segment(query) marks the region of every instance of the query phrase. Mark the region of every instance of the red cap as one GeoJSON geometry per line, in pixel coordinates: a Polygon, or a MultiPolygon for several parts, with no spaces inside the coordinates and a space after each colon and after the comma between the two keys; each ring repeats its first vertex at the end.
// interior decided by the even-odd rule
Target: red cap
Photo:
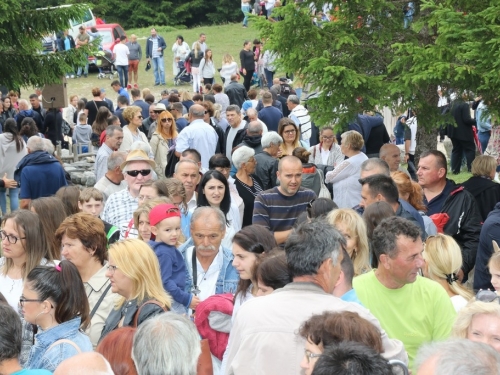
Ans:
{"type": "Polygon", "coordinates": [[[149,216],[150,226],[154,226],[163,220],[168,218],[177,217],[181,217],[181,213],[178,207],[172,204],[161,204],[156,206],[150,211],[149,216]]]}

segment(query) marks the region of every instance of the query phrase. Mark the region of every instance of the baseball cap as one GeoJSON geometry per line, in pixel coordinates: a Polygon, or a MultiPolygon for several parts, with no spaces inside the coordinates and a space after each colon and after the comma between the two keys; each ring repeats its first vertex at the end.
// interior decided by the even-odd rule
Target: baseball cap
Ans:
{"type": "Polygon", "coordinates": [[[149,216],[150,226],[154,226],[161,222],[162,220],[174,217],[181,217],[181,213],[178,207],[172,204],[161,204],[156,206],[150,211],[149,216]]]}

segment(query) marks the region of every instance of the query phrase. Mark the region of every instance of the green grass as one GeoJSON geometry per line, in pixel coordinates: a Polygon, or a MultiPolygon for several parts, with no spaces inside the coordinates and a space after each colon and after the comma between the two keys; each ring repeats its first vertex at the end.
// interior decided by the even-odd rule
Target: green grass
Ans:
{"type": "MultiPolygon", "coordinates": [[[[192,91],[192,86],[187,84],[175,87],[173,83],[173,54],[171,50],[172,46],[176,39],[177,35],[182,35],[191,48],[193,42],[197,40],[200,33],[205,33],[207,37],[206,44],[213,51],[213,55],[216,68],[220,68],[222,64],[222,58],[225,53],[231,54],[239,66],[239,53],[242,48],[244,40],[254,40],[258,35],[258,31],[249,23],[249,28],[244,28],[240,24],[232,24],[198,27],[190,29],[175,29],[171,27],[156,27],[159,34],[165,39],[167,46],[164,56],[166,79],[167,88],[177,88],[192,91]]],[[[106,88],[107,97],[116,102],[117,95],[110,87],[111,81],[108,79],[97,79],[97,72],[91,72],[88,78],[69,79],[67,85],[67,91],[68,97],[75,94],[81,97],[92,98],[91,91],[92,87],[106,88]]],[[[126,30],[128,36],[134,34],[138,36],[143,52],[143,58],[139,65],[139,85],[140,89],[147,88],[151,89],[153,95],[159,100],[161,92],[166,86],[154,86],[154,78],[151,70],[147,72],[145,70],[146,63],[145,54],[146,37],[150,36],[150,27],[145,28],[126,30]]],[[[216,73],[216,81],[221,82],[217,71],[216,73]]]]}
{"type": "Polygon", "coordinates": [[[448,178],[449,178],[459,184],[464,182],[470,178],[471,176],[472,178],[472,174],[468,172],[463,172],[463,171],[456,175],[454,175],[451,173],[448,174],[448,178]]]}

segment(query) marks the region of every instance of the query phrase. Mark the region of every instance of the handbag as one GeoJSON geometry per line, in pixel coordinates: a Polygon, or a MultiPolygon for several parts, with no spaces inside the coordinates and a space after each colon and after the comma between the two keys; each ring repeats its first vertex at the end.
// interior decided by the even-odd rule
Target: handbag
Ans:
{"type": "Polygon", "coordinates": [[[320,190],[318,196],[318,198],[325,198],[332,199],[330,192],[326,186],[324,182],[324,178],[323,173],[321,170],[318,170],[321,180],[321,185],[320,190]]]}
{"type": "Polygon", "coordinates": [[[168,178],[172,177],[175,171],[175,166],[179,160],[179,157],[175,155],[175,148],[173,148],[168,152],[167,159],[167,164],[165,170],[165,177],[168,178]]]}

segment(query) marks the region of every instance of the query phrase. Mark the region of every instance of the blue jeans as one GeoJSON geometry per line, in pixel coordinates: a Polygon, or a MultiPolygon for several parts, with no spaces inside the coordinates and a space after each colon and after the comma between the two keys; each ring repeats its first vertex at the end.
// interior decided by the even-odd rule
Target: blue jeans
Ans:
{"type": "Polygon", "coordinates": [[[119,78],[120,84],[123,88],[127,88],[128,82],[128,69],[129,69],[128,65],[124,66],[122,65],[116,65],[116,69],[119,75],[119,78]]]}
{"type": "Polygon", "coordinates": [[[243,22],[243,26],[247,26],[248,24],[248,14],[250,13],[250,9],[251,9],[250,5],[243,5],[245,6],[241,6],[241,11],[243,12],[244,16],[243,22]]]}
{"type": "Polygon", "coordinates": [[[484,154],[488,145],[489,140],[491,135],[491,131],[487,131],[489,132],[478,132],[478,137],[481,145],[482,151],[483,155],[484,154]]]}
{"type": "Polygon", "coordinates": [[[272,83],[274,75],[274,71],[269,71],[268,69],[264,68],[265,77],[267,82],[267,85],[269,89],[272,87],[273,83],[272,83]]]}
{"type": "Polygon", "coordinates": [[[400,145],[404,144],[404,137],[396,137],[396,145],[400,145]]]}
{"type": "Polygon", "coordinates": [[[156,58],[151,58],[152,66],[153,71],[155,80],[155,85],[164,84],[165,84],[165,75],[164,62],[163,57],[154,57],[156,58]]]}
{"type": "MultiPolygon", "coordinates": [[[[10,190],[9,188],[10,208],[11,213],[19,208],[19,192],[20,188],[11,188],[10,190]]],[[[4,217],[7,213],[7,209],[6,190],[8,190],[4,188],[0,188],[0,206],[2,213],[4,217]]]]}
{"type": "Polygon", "coordinates": [[[409,27],[413,20],[413,16],[404,16],[404,28],[407,29],[409,27]]]}
{"type": "Polygon", "coordinates": [[[88,74],[89,64],[88,60],[88,56],[85,56],[85,59],[86,63],[84,67],[80,66],[81,67],[78,67],[77,75],[79,78],[82,74],[82,69],[83,71],[83,73],[86,77],[88,74]]]}

